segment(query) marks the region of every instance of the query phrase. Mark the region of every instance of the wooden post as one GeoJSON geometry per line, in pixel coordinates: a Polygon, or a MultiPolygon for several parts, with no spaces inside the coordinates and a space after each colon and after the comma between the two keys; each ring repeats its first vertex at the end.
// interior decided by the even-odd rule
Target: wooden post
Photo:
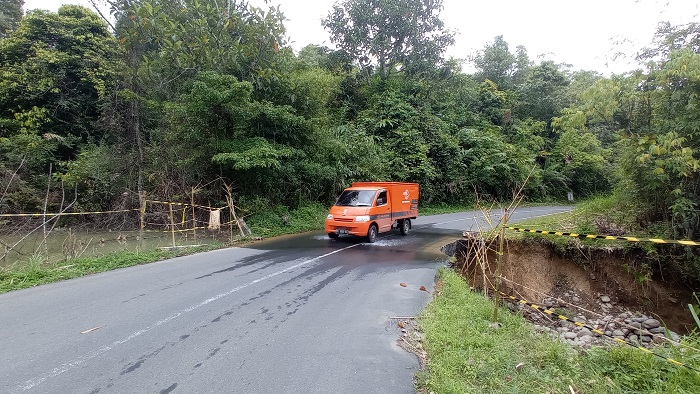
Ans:
{"type": "Polygon", "coordinates": [[[478,252],[479,258],[479,262],[482,273],[483,281],[482,288],[484,297],[487,297],[488,285],[487,275],[486,268],[488,261],[488,256],[487,254],[488,248],[485,243],[484,237],[480,233],[480,247],[478,252]]]}
{"type": "Polygon", "coordinates": [[[141,244],[143,245],[144,236],[145,222],[146,205],[147,203],[145,198],[141,198],[140,220],[140,224],[139,237],[141,244]]]}
{"type": "Polygon", "coordinates": [[[197,228],[196,221],[195,211],[194,200],[194,195],[195,191],[194,186],[191,190],[191,195],[192,215],[192,228],[194,241],[195,245],[197,243],[196,226],[197,228]]]}
{"type": "Polygon", "coordinates": [[[173,204],[169,203],[170,222],[171,230],[172,243],[172,247],[174,248],[176,247],[175,240],[175,229],[173,211],[173,204]]]}
{"type": "Polygon", "coordinates": [[[497,266],[495,282],[494,303],[494,307],[493,322],[498,322],[498,310],[500,303],[500,289],[502,269],[502,262],[504,253],[505,239],[504,241],[505,230],[507,222],[507,209],[504,210],[500,232],[500,242],[497,262],[497,266]]]}
{"type": "MultiPolygon", "coordinates": [[[[216,237],[216,234],[214,233],[214,229],[212,226],[211,214],[212,210],[211,203],[212,202],[208,201],[208,211],[210,216],[209,227],[210,231],[211,230],[212,239],[213,241],[216,237]]],[[[219,228],[219,233],[220,231],[220,226],[219,228]]],[[[220,224],[220,219],[219,222],[220,224]]]]}
{"type": "Polygon", "coordinates": [[[231,218],[229,225],[229,241],[232,245],[234,241],[233,230],[233,222],[235,215],[235,211],[234,213],[233,208],[232,199],[230,194],[230,190],[227,189],[228,194],[225,198],[230,211],[230,220],[231,218]]]}
{"type": "Polygon", "coordinates": [[[229,208],[231,217],[230,232],[230,239],[233,243],[233,222],[235,222],[243,239],[246,236],[244,232],[240,222],[235,212],[235,205],[233,204],[232,193],[232,187],[229,185],[225,185],[226,197],[226,201],[229,208]]]}
{"type": "Polygon", "coordinates": [[[245,237],[246,235],[238,218],[235,212],[235,207],[231,202],[230,205],[230,209],[232,216],[232,218],[236,223],[238,227],[241,237],[245,237]]]}
{"type": "Polygon", "coordinates": [[[44,250],[44,257],[48,257],[47,231],[47,223],[46,219],[47,213],[48,200],[50,192],[51,179],[52,175],[52,163],[48,163],[50,164],[49,175],[47,179],[47,188],[46,195],[43,208],[42,225],[43,229],[43,238],[42,243],[44,250]]]}

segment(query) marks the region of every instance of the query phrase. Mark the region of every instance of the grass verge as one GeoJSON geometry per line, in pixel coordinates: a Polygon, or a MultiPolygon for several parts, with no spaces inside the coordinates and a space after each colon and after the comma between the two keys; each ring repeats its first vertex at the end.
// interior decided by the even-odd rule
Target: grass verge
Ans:
{"type": "Polygon", "coordinates": [[[262,210],[247,219],[247,223],[255,236],[268,237],[299,233],[322,229],[324,225],[329,208],[319,203],[311,203],[294,210],[290,210],[286,207],[282,206],[262,210]]]}
{"type": "MultiPolygon", "coordinates": [[[[626,213],[619,209],[616,198],[612,196],[597,196],[577,203],[573,210],[551,215],[538,217],[510,223],[507,225],[515,227],[547,231],[558,231],[582,234],[589,234],[606,235],[610,233],[611,228],[600,229],[600,225],[612,227],[616,230],[633,228],[633,219],[630,213],[626,213]]],[[[510,239],[525,239],[529,238],[544,239],[560,248],[564,249],[573,243],[594,246],[609,246],[618,247],[624,245],[618,241],[610,241],[598,239],[583,239],[533,233],[524,233],[507,230],[506,237],[510,239]]],[[[643,236],[638,231],[634,235],[643,236]]]]}
{"type": "Polygon", "coordinates": [[[433,205],[420,205],[419,210],[420,215],[435,215],[440,214],[455,213],[474,210],[474,204],[435,204],[433,205]]]}
{"type": "Polygon", "coordinates": [[[160,249],[145,251],[123,251],[96,258],[80,258],[52,264],[43,264],[38,260],[25,265],[19,268],[0,272],[0,293],[17,290],[106,271],[154,262],[170,258],[216,249],[220,245],[208,245],[192,248],[169,250],[160,249]]]}
{"type": "MultiPolygon", "coordinates": [[[[499,313],[500,328],[490,328],[494,303],[481,295],[471,291],[461,277],[450,270],[442,270],[440,293],[421,315],[420,324],[425,334],[424,348],[429,356],[427,366],[415,376],[419,393],[628,393],[697,393],[700,386],[700,374],[672,364],[631,347],[616,345],[583,351],[557,341],[549,336],[535,332],[528,321],[504,308],[499,313]]],[[[654,350],[700,369],[700,355],[683,355],[677,348],[659,347],[654,350]]],[[[700,342],[697,338],[690,338],[696,348],[700,342]]]]}
{"type": "Polygon", "coordinates": [[[624,229],[628,232],[639,232],[640,230],[635,224],[634,212],[630,210],[626,211],[620,207],[617,197],[613,196],[597,196],[578,203],[572,211],[529,219],[518,222],[519,227],[525,227],[539,230],[558,231],[564,231],[588,234],[595,234],[600,226],[613,226],[619,229],[624,229]]]}

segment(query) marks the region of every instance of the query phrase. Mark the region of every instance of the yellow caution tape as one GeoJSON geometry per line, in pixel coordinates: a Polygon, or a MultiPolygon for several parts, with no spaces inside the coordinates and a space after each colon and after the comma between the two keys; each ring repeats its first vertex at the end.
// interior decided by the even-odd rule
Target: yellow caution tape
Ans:
{"type": "MultiPolygon", "coordinates": [[[[48,217],[65,216],[93,215],[98,214],[108,214],[129,212],[136,211],[141,211],[140,207],[135,209],[119,210],[98,211],[88,212],[74,212],[52,213],[35,213],[13,214],[0,214],[0,217],[41,217],[46,216],[48,217]]],[[[196,207],[208,210],[221,210],[229,207],[214,208],[183,203],[167,202],[151,200],[146,200],[146,202],[156,203],[168,205],[173,205],[189,207],[196,207]]],[[[183,219],[185,215],[183,211],[183,219]]]]}
{"type": "Polygon", "coordinates": [[[175,205],[189,207],[193,207],[200,208],[208,210],[219,210],[224,209],[229,207],[226,206],[217,208],[215,207],[206,206],[194,204],[184,203],[169,202],[153,200],[146,200],[146,202],[161,204],[168,205],[175,205]]]}
{"type": "Polygon", "coordinates": [[[38,217],[49,216],[53,217],[58,216],[70,216],[85,215],[104,214],[119,213],[135,211],[139,211],[141,209],[130,209],[128,210],[119,210],[105,211],[83,212],[74,212],[52,213],[48,213],[44,214],[42,213],[20,214],[0,214],[0,217],[38,217]]]}
{"type": "Polygon", "coordinates": [[[557,313],[551,310],[515,297],[502,292],[498,292],[504,297],[508,298],[521,304],[529,306],[537,310],[545,313],[551,316],[556,316],[558,319],[569,322],[579,327],[587,328],[589,330],[594,333],[608,338],[620,343],[628,345],[665,360],[673,364],[684,367],[697,372],[700,372],[700,370],[663,355],[656,353],[642,346],[607,334],[584,323],[578,322],[557,313]]]}
{"type": "Polygon", "coordinates": [[[658,238],[643,238],[619,236],[604,235],[584,234],[565,232],[558,232],[512,227],[507,227],[509,229],[525,233],[536,233],[548,235],[565,236],[584,239],[596,239],[615,240],[631,242],[650,242],[658,244],[678,244],[688,246],[700,246],[700,242],[689,240],[666,240],[658,238]]]}
{"type": "Polygon", "coordinates": [[[183,203],[169,202],[153,200],[145,200],[145,202],[155,203],[159,204],[168,205],[172,205],[185,206],[189,204],[183,203]]]}
{"type": "Polygon", "coordinates": [[[150,230],[146,229],[142,230],[145,232],[166,233],[170,233],[172,232],[181,233],[195,230],[206,229],[209,227],[193,227],[193,228],[174,230],[150,230]]]}

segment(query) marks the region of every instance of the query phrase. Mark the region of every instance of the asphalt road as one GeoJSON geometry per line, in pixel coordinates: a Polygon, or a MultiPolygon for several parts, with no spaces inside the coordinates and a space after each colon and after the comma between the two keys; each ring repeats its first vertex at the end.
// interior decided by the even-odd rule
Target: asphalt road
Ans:
{"type": "MultiPolygon", "coordinates": [[[[448,261],[438,248],[461,237],[461,231],[490,225],[479,211],[417,218],[409,235],[384,234],[372,245],[355,238],[328,239],[321,231],[267,240],[242,248],[229,248],[85,277],[0,295],[0,393],[261,393],[414,393],[412,378],[420,366],[416,357],[397,346],[400,331],[392,317],[417,315],[431,297],[436,269],[448,261]]],[[[566,207],[542,207],[517,210],[511,221],[570,209],[566,207]]],[[[496,223],[500,213],[494,211],[496,223]]]]}

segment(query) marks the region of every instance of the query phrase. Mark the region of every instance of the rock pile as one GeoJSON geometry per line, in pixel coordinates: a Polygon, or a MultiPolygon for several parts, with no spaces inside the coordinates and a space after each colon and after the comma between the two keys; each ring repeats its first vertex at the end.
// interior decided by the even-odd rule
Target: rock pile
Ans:
{"type": "MultiPolygon", "coordinates": [[[[588,318],[582,314],[574,317],[566,315],[572,309],[560,310],[567,304],[562,305],[558,300],[550,299],[544,299],[541,305],[576,321],[603,332],[607,335],[623,340],[638,346],[648,347],[652,345],[665,342],[669,339],[676,342],[680,340],[680,336],[676,333],[665,328],[660,321],[640,313],[627,311],[613,312],[614,309],[619,309],[607,295],[599,295],[599,303],[602,314],[594,318],[588,318]]],[[[512,310],[516,308],[522,311],[524,315],[533,321],[536,330],[550,334],[561,341],[585,348],[614,343],[611,339],[592,332],[589,328],[576,326],[572,323],[564,321],[537,311],[521,304],[509,304],[512,310]]],[[[581,301],[578,295],[571,292],[567,294],[574,304],[581,301]]]]}

